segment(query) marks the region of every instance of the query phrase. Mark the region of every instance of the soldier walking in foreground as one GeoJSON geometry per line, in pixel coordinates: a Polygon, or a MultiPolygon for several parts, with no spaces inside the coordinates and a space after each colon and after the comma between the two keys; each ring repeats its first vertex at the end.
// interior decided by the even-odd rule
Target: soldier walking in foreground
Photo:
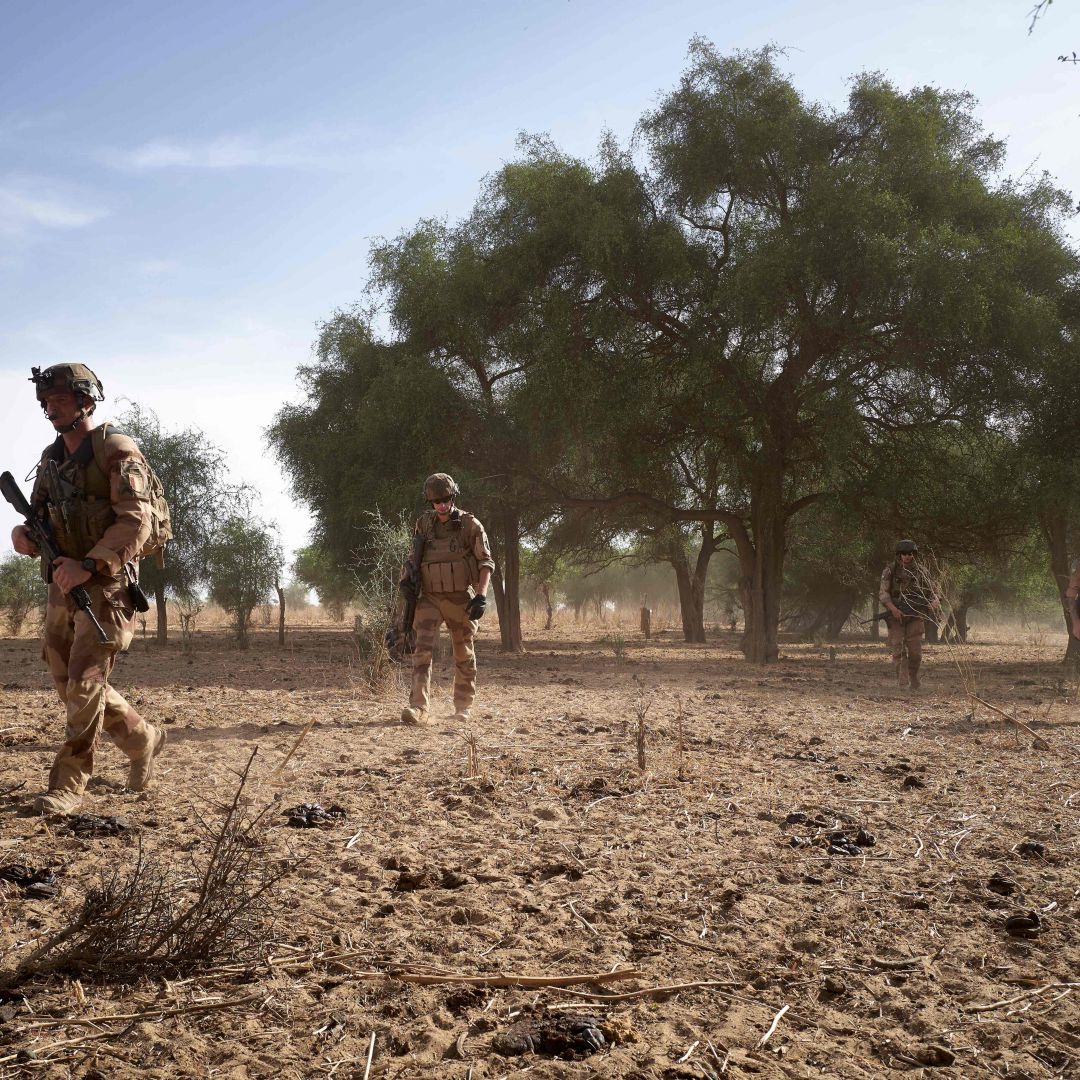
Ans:
{"type": "Polygon", "coordinates": [[[400,583],[401,592],[416,601],[414,624],[416,634],[410,702],[400,716],[405,724],[421,724],[427,718],[433,645],[441,623],[445,622],[452,641],[455,661],[454,720],[466,721],[475,696],[476,665],[474,639],[477,626],[486,609],[486,592],[494,566],[485,529],[476,517],[454,507],[460,489],[449,475],[437,472],[424,482],[424,497],[432,506],[416,522],[415,535],[423,540],[419,567],[409,562],[400,583]]]}
{"type": "Polygon", "coordinates": [[[883,570],[880,583],[879,600],[887,611],[888,640],[899,685],[919,689],[921,684],[919,674],[922,658],[922,643],[925,632],[925,621],[931,611],[939,609],[939,601],[924,576],[920,574],[915,564],[918,548],[914,541],[905,539],[898,542],[895,549],[896,559],[883,570]],[[904,667],[905,652],[907,661],[906,671],[904,667]]]}
{"type": "MultiPolygon", "coordinates": [[[[35,809],[44,814],[69,814],[76,810],[92,772],[96,745],[103,729],[130,760],[127,787],[142,792],[152,782],[156,761],[166,741],[165,730],[148,724],[108,682],[117,655],[129,646],[134,630],[133,584],[137,589],[137,561],[154,529],[149,470],[134,440],[107,424],[93,426],[95,403],[104,399],[102,385],[88,366],[62,363],[32,374],[37,399],[58,436],[42,455],[29,503],[34,525],[43,524],[60,554],[41,570],[49,586],[42,653],[66,712],[66,737],[50,771],[47,792],[38,798],[35,809]],[[80,611],[69,594],[83,586],[100,630],[86,612],[80,611]]],[[[41,554],[30,528],[19,524],[11,533],[14,550],[29,557],[41,554]]]]}

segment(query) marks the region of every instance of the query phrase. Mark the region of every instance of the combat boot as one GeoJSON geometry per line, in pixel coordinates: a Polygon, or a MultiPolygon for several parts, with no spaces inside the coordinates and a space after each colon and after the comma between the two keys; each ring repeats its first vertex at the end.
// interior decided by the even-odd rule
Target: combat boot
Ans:
{"type": "Polygon", "coordinates": [[[426,720],[426,710],[417,707],[407,706],[402,710],[401,717],[401,722],[406,725],[413,726],[422,725],[426,720]]]}
{"type": "Polygon", "coordinates": [[[455,722],[462,723],[468,722],[470,715],[470,708],[456,708],[452,718],[455,722]]]}
{"type": "Polygon", "coordinates": [[[913,690],[919,690],[921,687],[921,681],[919,675],[920,661],[909,661],[909,672],[910,688],[913,690]]]}
{"type": "Polygon", "coordinates": [[[156,770],[157,759],[160,755],[167,741],[167,732],[163,727],[149,726],[154,738],[150,747],[142,757],[132,760],[130,764],[127,785],[128,789],[137,792],[144,791],[152,784],[156,770]]]}
{"type": "Polygon", "coordinates": [[[902,689],[908,685],[908,672],[904,669],[902,658],[894,660],[894,667],[897,683],[902,689]]]}
{"type": "Polygon", "coordinates": [[[34,808],[35,812],[47,816],[55,816],[72,814],[78,809],[82,801],[81,794],[74,791],[53,789],[35,799],[34,808]]]}

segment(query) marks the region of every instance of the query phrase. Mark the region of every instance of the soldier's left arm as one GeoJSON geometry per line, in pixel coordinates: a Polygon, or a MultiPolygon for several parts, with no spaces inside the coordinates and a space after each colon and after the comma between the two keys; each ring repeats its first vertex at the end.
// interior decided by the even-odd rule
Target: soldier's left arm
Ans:
{"type": "Polygon", "coordinates": [[[150,489],[146,462],[136,443],[128,435],[109,434],[104,443],[104,454],[110,485],[110,496],[115,518],[100,540],[87,555],[105,564],[112,575],[118,574],[123,565],[136,557],[150,535],[151,525],[150,489]]]}
{"type": "Polygon", "coordinates": [[[491,554],[490,546],[486,532],[479,520],[474,519],[476,531],[473,541],[473,553],[479,569],[479,581],[477,590],[480,595],[485,596],[495,564],[491,554]]]}

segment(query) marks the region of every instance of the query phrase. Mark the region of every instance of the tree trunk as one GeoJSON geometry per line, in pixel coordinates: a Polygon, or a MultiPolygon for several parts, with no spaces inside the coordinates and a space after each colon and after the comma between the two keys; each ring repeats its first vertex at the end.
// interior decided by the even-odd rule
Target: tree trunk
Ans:
{"type": "Polygon", "coordinates": [[[554,610],[550,592],[550,588],[548,582],[540,582],[540,591],[544,600],[546,616],[544,630],[549,631],[553,629],[553,620],[554,610]]]}
{"type": "Polygon", "coordinates": [[[501,542],[502,558],[493,577],[500,624],[501,651],[522,654],[524,650],[521,628],[520,601],[520,530],[518,518],[511,509],[500,510],[498,520],[501,542]]]}
{"type": "Polygon", "coordinates": [[[157,620],[156,640],[158,644],[165,645],[168,640],[168,621],[166,597],[164,584],[160,581],[154,591],[157,620]]]}
{"type": "Polygon", "coordinates": [[[286,604],[285,595],[280,583],[276,582],[275,587],[279,601],[279,612],[278,641],[280,646],[284,646],[285,642],[286,610],[286,604]]]}
{"type": "Polygon", "coordinates": [[[856,598],[853,594],[844,594],[837,597],[829,608],[826,621],[826,635],[828,640],[834,642],[838,640],[855,606],[856,598]]]}
{"type": "Polygon", "coordinates": [[[876,641],[880,639],[882,621],[878,617],[881,613],[880,601],[877,593],[874,594],[872,609],[873,619],[870,629],[870,635],[872,640],[876,641]]]}
{"type": "Polygon", "coordinates": [[[682,536],[672,540],[668,550],[668,560],[675,569],[684,639],[688,643],[705,643],[705,636],[703,616],[705,581],[711,549],[707,553],[704,543],[692,572],[682,536]]]}
{"type": "Polygon", "coordinates": [[[1051,568],[1059,594],[1068,640],[1063,662],[1069,665],[1080,665],[1080,641],[1072,635],[1072,620],[1068,601],[1065,595],[1070,577],[1070,563],[1068,551],[1068,524],[1064,515],[1059,513],[1042,513],[1039,518],[1050,557],[1051,568]]]}
{"type": "Polygon", "coordinates": [[[776,454],[770,454],[771,460],[763,461],[752,486],[749,533],[741,524],[732,529],[741,565],[740,591],[743,597],[745,621],[742,649],[747,659],[753,663],[764,665],[778,660],[778,635],[787,515],[783,500],[783,469],[776,454]]]}
{"type": "Polygon", "coordinates": [[[966,643],[967,641],[970,628],[967,622],[967,615],[970,605],[966,603],[962,603],[953,609],[951,618],[955,631],[957,637],[961,643],[966,643]]]}

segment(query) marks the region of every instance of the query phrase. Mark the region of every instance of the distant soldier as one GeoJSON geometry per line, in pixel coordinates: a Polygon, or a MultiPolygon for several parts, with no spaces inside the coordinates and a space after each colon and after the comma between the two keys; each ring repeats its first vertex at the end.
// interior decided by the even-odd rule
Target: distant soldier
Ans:
{"type": "Polygon", "coordinates": [[[1080,639],[1080,557],[1072,563],[1070,577],[1066,593],[1067,610],[1071,620],[1071,632],[1073,637],[1080,639]]]}
{"type": "MultiPolygon", "coordinates": [[[[153,529],[147,464],[135,442],[115,428],[93,426],[95,403],[104,399],[102,385],[94,373],[82,364],[61,364],[32,372],[37,399],[58,436],[42,454],[30,500],[32,513],[49,524],[61,555],[41,571],[49,586],[42,653],[66,712],[66,737],[50,771],[47,792],[38,798],[35,809],[44,814],[74,813],[93,770],[95,750],[103,729],[130,760],[127,786],[136,792],[147,788],[153,777],[157,758],[166,741],[165,730],[151,725],[107,682],[117,655],[128,647],[134,632],[134,611],[130,584],[136,580],[135,562],[153,529]],[[67,594],[79,585],[86,588],[94,613],[108,640],[102,643],[93,624],[67,594]]],[[[39,551],[27,527],[19,524],[12,532],[13,547],[22,555],[37,556],[39,551]]]]}
{"type": "Polygon", "coordinates": [[[450,475],[438,472],[425,480],[424,497],[432,506],[416,521],[415,534],[424,538],[420,567],[407,564],[399,587],[407,597],[418,597],[414,620],[416,636],[410,704],[400,714],[405,724],[421,724],[427,719],[433,646],[440,624],[445,622],[452,641],[455,661],[454,720],[466,721],[475,696],[476,666],[474,639],[478,622],[486,610],[486,593],[494,565],[485,531],[477,517],[456,508],[454,504],[460,490],[450,475]]]}
{"type": "Polygon", "coordinates": [[[939,601],[923,574],[916,567],[917,546],[913,540],[905,539],[897,542],[894,562],[884,568],[880,583],[879,600],[887,611],[888,639],[899,685],[919,689],[920,685],[919,670],[922,659],[922,643],[925,632],[925,621],[931,611],[939,609],[939,601]],[[907,670],[903,670],[905,653],[907,658],[907,670]]]}

